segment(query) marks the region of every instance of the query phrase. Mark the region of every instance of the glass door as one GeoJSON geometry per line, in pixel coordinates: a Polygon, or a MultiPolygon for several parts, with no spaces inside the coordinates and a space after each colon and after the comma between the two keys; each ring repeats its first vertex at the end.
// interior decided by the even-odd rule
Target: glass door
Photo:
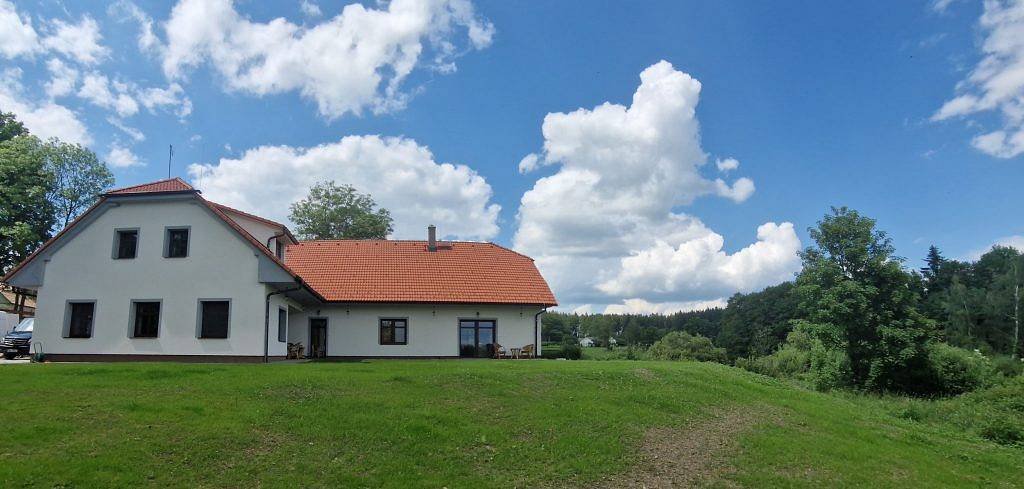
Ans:
{"type": "Polygon", "coordinates": [[[327,318],[309,318],[310,337],[309,358],[323,358],[327,356],[327,318]]]}
{"type": "Polygon", "coordinates": [[[489,358],[493,357],[495,349],[495,333],[496,325],[494,320],[461,320],[459,325],[460,347],[460,357],[483,358],[489,358]]]}

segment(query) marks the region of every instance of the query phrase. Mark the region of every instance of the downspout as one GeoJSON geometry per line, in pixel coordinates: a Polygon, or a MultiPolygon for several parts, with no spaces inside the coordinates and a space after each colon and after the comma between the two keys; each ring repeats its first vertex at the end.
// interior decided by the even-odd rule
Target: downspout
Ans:
{"type": "Polygon", "coordinates": [[[540,315],[546,312],[547,306],[543,309],[535,314],[534,329],[535,350],[539,356],[541,352],[541,342],[539,336],[539,319],[540,315]]]}
{"type": "Polygon", "coordinates": [[[272,296],[289,292],[301,290],[301,287],[292,287],[294,288],[285,289],[268,293],[266,296],[265,305],[265,315],[264,348],[263,363],[269,363],[269,312],[270,300],[272,296]]]}
{"type": "Polygon", "coordinates": [[[284,231],[282,231],[276,234],[275,234],[267,239],[266,246],[267,249],[272,251],[273,252],[270,247],[271,241],[277,239],[286,235],[284,231]]]}

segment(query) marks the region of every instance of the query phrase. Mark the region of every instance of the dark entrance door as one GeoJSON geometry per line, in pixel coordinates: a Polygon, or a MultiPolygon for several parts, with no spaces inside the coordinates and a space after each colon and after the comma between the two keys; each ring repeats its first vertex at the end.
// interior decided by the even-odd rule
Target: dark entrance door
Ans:
{"type": "Polygon", "coordinates": [[[461,320],[459,325],[460,345],[460,357],[489,358],[493,357],[495,349],[495,332],[496,326],[494,320],[461,320]]]}
{"type": "Polygon", "coordinates": [[[327,318],[310,318],[309,322],[310,332],[309,339],[310,337],[309,358],[323,358],[327,356],[327,318]]]}

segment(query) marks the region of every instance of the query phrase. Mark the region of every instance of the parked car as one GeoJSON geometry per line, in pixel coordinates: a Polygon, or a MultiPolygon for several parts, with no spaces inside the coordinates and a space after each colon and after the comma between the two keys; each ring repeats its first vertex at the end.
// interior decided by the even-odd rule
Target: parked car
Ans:
{"type": "Polygon", "coordinates": [[[5,359],[12,359],[22,355],[29,355],[33,328],[34,324],[34,318],[25,318],[0,340],[0,349],[5,359]]]}

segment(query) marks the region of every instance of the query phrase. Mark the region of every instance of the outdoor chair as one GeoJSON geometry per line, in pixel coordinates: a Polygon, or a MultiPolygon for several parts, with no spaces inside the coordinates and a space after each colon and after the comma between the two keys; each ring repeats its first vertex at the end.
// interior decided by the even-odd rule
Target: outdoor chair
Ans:
{"type": "Polygon", "coordinates": [[[522,348],[520,356],[523,358],[535,358],[535,344],[528,344],[522,348]]]}
{"type": "Polygon", "coordinates": [[[494,358],[499,359],[510,358],[510,354],[508,350],[503,346],[495,342],[494,347],[494,358]]]}

